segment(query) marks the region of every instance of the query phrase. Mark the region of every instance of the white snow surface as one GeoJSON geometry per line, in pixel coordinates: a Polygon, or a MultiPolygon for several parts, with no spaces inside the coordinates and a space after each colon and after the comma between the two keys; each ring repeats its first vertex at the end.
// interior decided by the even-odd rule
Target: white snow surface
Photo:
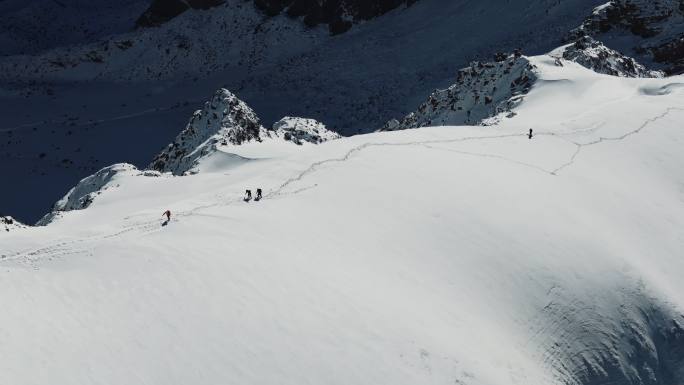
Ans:
{"type": "Polygon", "coordinates": [[[117,188],[104,191],[84,210],[66,212],[49,226],[6,233],[0,241],[0,371],[4,383],[19,385],[72,384],[584,384],[681,384],[683,372],[684,242],[684,131],[684,76],[664,79],[628,79],[596,74],[572,62],[558,68],[553,57],[531,57],[540,77],[512,118],[488,127],[436,127],[363,135],[302,147],[281,141],[234,146],[231,154],[248,160],[235,167],[223,168],[211,157],[199,163],[200,173],[191,176],[156,178],[121,174],[117,188]],[[263,201],[244,203],[243,191],[263,187],[263,201]],[[168,209],[174,214],[168,226],[161,226],[161,213],[168,209]],[[530,127],[537,135],[530,141],[525,135],[530,127]]]}

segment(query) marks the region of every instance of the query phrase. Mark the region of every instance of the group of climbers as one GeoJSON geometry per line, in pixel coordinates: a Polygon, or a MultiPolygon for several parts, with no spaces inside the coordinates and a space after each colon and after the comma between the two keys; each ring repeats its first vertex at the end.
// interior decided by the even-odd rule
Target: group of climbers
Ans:
{"type": "MultiPolygon", "coordinates": [[[[169,223],[171,218],[171,213],[169,209],[162,214],[162,216],[166,216],[166,220],[163,224],[164,227],[169,223]]],[[[244,200],[245,202],[249,202],[253,199],[252,190],[247,189],[245,193],[246,194],[244,200]]],[[[255,201],[259,201],[263,198],[262,193],[262,189],[257,187],[256,191],[256,195],[254,198],[255,201]]],[[[534,136],[533,130],[531,127],[527,136],[531,140],[534,136]]]]}
{"type": "MultiPolygon", "coordinates": [[[[258,201],[262,199],[262,190],[261,188],[257,188],[256,193],[255,201],[258,201]]],[[[246,190],[246,195],[244,199],[247,202],[252,200],[252,191],[249,189],[246,190]]]]}
{"type": "MultiPolygon", "coordinates": [[[[168,225],[171,219],[171,212],[170,210],[166,210],[162,215],[162,217],[166,217],[166,220],[162,223],[162,227],[168,225]]],[[[262,190],[261,188],[257,188],[256,192],[256,196],[254,198],[255,201],[259,201],[263,199],[262,190]]],[[[253,197],[252,194],[252,190],[248,189],[246,191],[246,195],[244,199],[245,202],[251,201],[253,197]]]]}

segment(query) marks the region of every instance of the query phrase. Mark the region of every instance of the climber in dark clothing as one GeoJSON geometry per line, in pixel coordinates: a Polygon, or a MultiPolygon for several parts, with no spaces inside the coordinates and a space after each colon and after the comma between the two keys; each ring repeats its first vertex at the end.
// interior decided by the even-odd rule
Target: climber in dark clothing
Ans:
{"type": "Polygon", "coordinates": [[[533,129],[530,128],[529,130],[528,139],[532,139],[533,137],[533,129]]]}
{"type": "Polygon", "coordinates": [[[261,200],[262,198],[262,189],[260,188],[258,188],[256,192],[256,200],[261,200]]]}
{"type": "Polygon", "coordinates": [[[162,223],[162,226],[166,226],[169,224],[171,216],[171,214],[170,210],[166,210],[162,215],[162,217],[166,216],[166,220],[162,223]]]}
{"type": "Polygon", "coordinates": [[[252,199],[252,194],[251,190],[247,189],[249,190],[246,190],[245,202],[246,201],[248,201],[252,199]]]}

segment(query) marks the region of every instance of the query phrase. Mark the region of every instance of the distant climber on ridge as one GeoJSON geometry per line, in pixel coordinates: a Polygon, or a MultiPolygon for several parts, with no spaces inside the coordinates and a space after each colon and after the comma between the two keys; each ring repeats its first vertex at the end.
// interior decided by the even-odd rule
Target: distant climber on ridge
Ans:
{"type": "Polygon", "coordinates": [[[533,137],[533,129],[530,128],[529,130],[528,139],[530,139],[530,141],[533,137]]]}

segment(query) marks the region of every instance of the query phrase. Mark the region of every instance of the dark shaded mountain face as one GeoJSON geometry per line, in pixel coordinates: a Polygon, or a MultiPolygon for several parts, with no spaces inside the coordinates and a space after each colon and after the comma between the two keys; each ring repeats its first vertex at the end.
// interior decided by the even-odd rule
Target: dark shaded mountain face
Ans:
{"type": "MultiPolygon", "coordinates": [[[[339,34],[348,31],[355,21],[368,20],[382,15],[402,5],[409,6],[419,0],[254,0],[254,4],[267,15],[274,16],[284,13],[291,17],[302,17],[305,24],[312,27],[322,24],[328,24],[331,34],[339,34]]],[[[137,27],[153,27],[161,25],[190,9],[208,9],[223,4],[226,0],[153,0],[152,4],[136,22],[137,27]]]]}
{"type": "Polygon", "coordinates": [[[419,0],[254,0],[257,7],[272,16],[285,12],[292,17],[304,17],[304,22],[311,27],[321,24],[328,24],[331,34],[337,34],[345,32],[350,29],[354,21],[367,20],[380,16],[402,5],[409,6],[419,0]]]}
{"type": "Polygon", "coordinates": [[[225,3],[225,0],[153,0],[150,6],[136,22],[136,27],[153,27],[161,25],[190,9],[208,9],[225,3]]]}

